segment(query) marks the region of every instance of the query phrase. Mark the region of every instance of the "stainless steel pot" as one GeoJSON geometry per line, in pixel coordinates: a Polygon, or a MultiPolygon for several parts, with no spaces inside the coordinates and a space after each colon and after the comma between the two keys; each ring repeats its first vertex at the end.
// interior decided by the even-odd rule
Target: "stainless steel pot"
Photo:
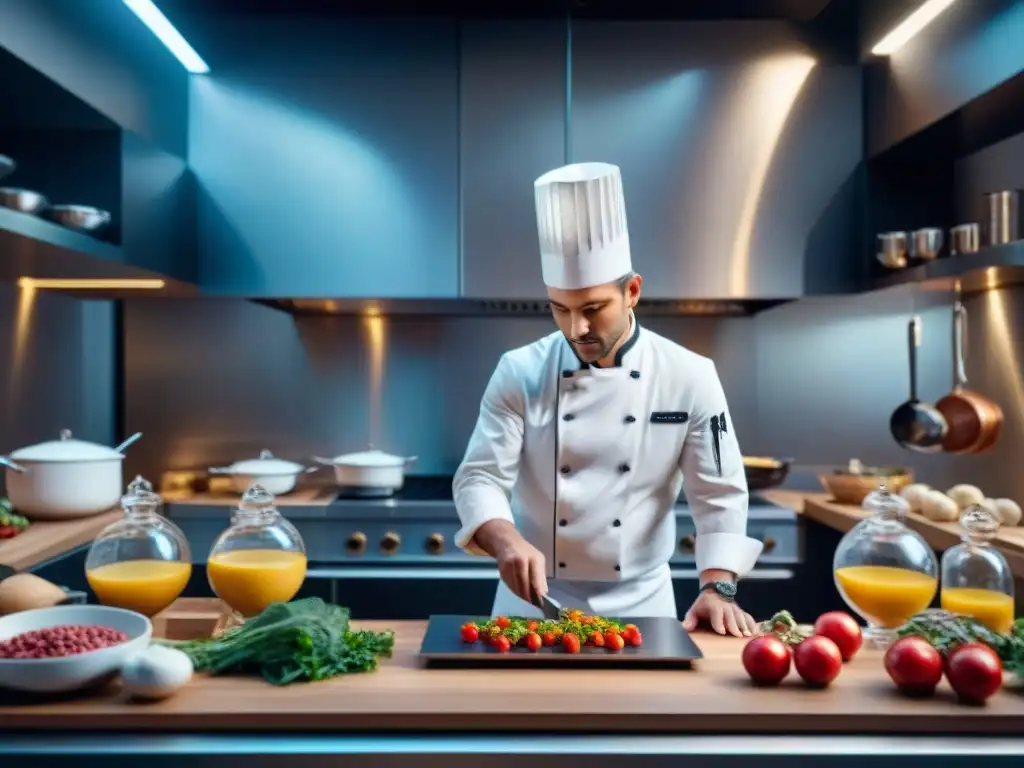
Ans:
{"type": "Polygon", "coordinates": [[[230,475],[234,490],[243,495],[252,485],[258,484],[271,494],[276,496],[288,493],[294,489],[300,475],[319,470],[319,466],[308,467],[286,460],[275,458],[269,450],[263,449],[258,458],[239,461],[227,467],[215,467],[209,469],[210,474],[230,475]]]}
{"type": "Polygon", "coordinates": [[[0,457],[0,463],[6,467],[5,477],[7,493],[12,505],[17,512],[35,520],[49,520],[70,519],[89,516],[107,511],[118,506],[123,492],[122,469],[125,449],[142,437],[142,433],[136,433],[115,448],[75,439],[69,429],[61,430],[59,439],[16,450],[7,457],[0,457]]]}
{"type": "Polygon", "coordinates": [[[878,235],[879,250],[877,256],[878,260],[887,268],[896,269],[904,268],[907,264],[907,236],[905,232],[887,232],[878,235]]]}
{"type": "Polygon", "coordinates": [[[1019,202],[1020,192],[1016,190],[1006,190],[997,192],[986,194],[986,201],[988,209],[988,246],[995,246],[1014,242],[1021,236],[1021,210],[1019,202]]]}
{"type": "Polygon", "coordinates": [[[100,231],[110,223],[112,218],[109,212],[94,207],[75,205],[53,205],[44,213],[47,218],[67,228],[86,233],[94,234],[100,231]]]}
{"type": "Polygon", "coordinates": [[[912,257],[923,260],[931,260],[936,258],[942,250],[943,244],[943,230],[936,228],[923,228],[913,232],[910,241],[910,251],[912,257]]]}
{"type": "Polygon", "coordinates": [[[36,214],[46,208],[48,201],[42,194],[30,190],[15,188],[5,187],[0,189],[0,205],[23,213],[36,214]]]}
{"type": "Polygon", "coordinates": [[[417,457],[400,457],[371,448],[365,451],[337,456],[331,459],[319,457],[313,457],[316,461],[324,465],[333,467],[336,484],[340,490],[351,495],[370,496],[390,496],[404,485],[405,467],[415,461],[417,457]]]}
{"type": "Polygon", "coordinates": [[[954,226],[950,232],[950,249],[951,255],[959,255],[975,253],[979,251],[980,247],[980,226],[976,223],[968,223],[954,226]]]}

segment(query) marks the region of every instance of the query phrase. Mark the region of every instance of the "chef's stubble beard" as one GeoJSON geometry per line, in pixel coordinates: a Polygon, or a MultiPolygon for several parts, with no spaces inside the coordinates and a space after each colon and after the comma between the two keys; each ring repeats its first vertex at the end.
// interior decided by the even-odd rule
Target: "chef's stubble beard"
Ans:
{"type": "MultiPolygon", "coordinates": [[[[628,304],[619,328],[610,335],[610,339],[596,338],[585,338],[579,341],[600,341],[600,349],[597,353],[587,359],[587,363],[601,360],[608,356],[619,341],[626,333],[629,327],[629,309],[628,304]]],[[[577,353],[580,354],[583,350],[577,346],[577,353]]]]}

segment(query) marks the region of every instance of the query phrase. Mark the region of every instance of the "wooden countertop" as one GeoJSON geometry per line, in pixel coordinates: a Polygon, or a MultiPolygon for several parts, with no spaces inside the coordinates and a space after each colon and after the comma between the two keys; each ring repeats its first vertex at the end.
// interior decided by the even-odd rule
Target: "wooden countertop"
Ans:
{"type": "MultiPolygon", "coordinates": [[[[848,531],[868,515],[859,507],[836,503],[825,493],[803,493],[803,504],[796,510],[808,518],[843,532],[848,531]]],[[[907,522],[908,526],[919,532],[929,545],[940,552],[960,542],[962,531],[958,523],[940,523],[931,521],[918,514],[910,513],[907,522]]],[[[1024,527],[1009,527],[1000,529],[994,543],[1005,556],[1015,577],[1024,579],[1024,527]]],[[[793,492],[774,492],[777,494],[788,494],[793,492]]]]}
{"type": "Polygon", "coordinates": [[[127,703],[115,685],[100,693],[54,702],[31,702],[0,696],[0,728],[13,731],[162,731],[179,733],[205,731],[515,731],[695,734],[717,732],[749,733],[940,734],[1017,734],[1024,719],[1024,688],[1007,686],[983,707],[959,706],[944,682],[933,699],[911,700],[898,695],[884,672],[879,651],[863,650],[826,691],[803,688],[794,672],[778,689],[759,689],[749,683],[739,660],[744,640],[697,632],[695,638],[706,656],[692,670],[590,669],[423,669],[417,657],[425,622],[358,622],[364,628],[396,630],[396,654],[376,671],[319,683],[274,687],[257,678],[197,678],[170,700],[146,705],[127,703]]]}
{"type": "Polygon", "coordinates": [[[123,516],[123,511],[119,508],[92,517],[61,521],[48,521],[32,522],[27,529],[12,539],[0,540],[0,564],[5,564],[19,570],[25,570],[91,542],[105,527],[123,516]]]}

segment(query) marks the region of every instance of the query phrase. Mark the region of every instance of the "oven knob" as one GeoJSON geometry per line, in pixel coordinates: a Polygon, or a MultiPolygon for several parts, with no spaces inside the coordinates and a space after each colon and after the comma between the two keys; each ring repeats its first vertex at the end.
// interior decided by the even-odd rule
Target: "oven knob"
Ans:
{"type": "Polygon", "coordinates": [[[359,555],[365,551],[367,540],[367,538],[365,534],[361,532],[354,532],[348,539],[347,544],[347,548],[350,554],[359,555]]]}
{"type": "Polygon", "coordinates": [[[766,536],[763,541],[763,552],[767,553],[772,551],[776,547],[777,543],[775,539],[770,536],[766,536]]]}
{"type": "Polygon", "coordinates": [[[692,552],[695,548],[695,539],[694,535],[687,535],[680,540],[679,545],[679,549],[682,551],[687,551],[692,552]]]}
{"type": "Polygon", "coordinates": [[[388,531],[383,537],[380,544],[380,547],[383,553],[389,555],[393,555],[398,551],[401,541],[399,534],[393,531],[388,531]]]}
{"type": "Polygon", "coordinates": [[[444,551],[445,541],[443,534],[439,533],[433,533],[428,538],[426,544],[426,548],[429,554],[439,555],[444,551]]]}

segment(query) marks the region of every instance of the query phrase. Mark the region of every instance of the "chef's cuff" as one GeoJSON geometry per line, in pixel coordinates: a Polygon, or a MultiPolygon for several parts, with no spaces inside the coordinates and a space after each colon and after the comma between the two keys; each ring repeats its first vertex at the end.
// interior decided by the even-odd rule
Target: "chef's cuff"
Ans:
{"type": "Polygon", "coordinates": [[[740,577],[752,570],[763,548],[762,542],[742,534],[716,532],[700,534],[696,535],[695,553],[697,571],[702,572],[709,569],[729,571],[740,577]]]}
{"type": "Polygon", "coordinates": [[[459,489],[456,500],[456,508],[463,526],[455,535],[455,545],[470,554],[481,555],[489,554],[476,545],[474,538],[477,531],[482,525],[493,520],[504,520],[514,525],[514,520],[507,496],[499,489],[485,484],[473,484],[459,489]]]}

